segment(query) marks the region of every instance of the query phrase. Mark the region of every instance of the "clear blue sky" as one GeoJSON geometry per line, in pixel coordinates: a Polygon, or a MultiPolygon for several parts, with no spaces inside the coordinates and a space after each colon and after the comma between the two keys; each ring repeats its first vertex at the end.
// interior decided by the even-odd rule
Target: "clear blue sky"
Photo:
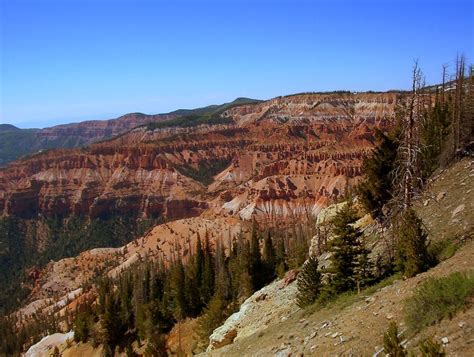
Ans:
{"type": "Polygon", "coordinates": [[[439,80],[442,63],[452,63],[457,53],[464,53],[471,64],[474,57],[473,44],[473,1],[450,0],[306,1],[291,0],[153,1],[72,0],[52,1],[0,0],[0,58],[1,64],[0,91],[0,122],[26,127],[39,127],[81,120],[112,118],[128,112],[160,113],[179,108],[187,108],[228,101],[240,96],[264,99],[297,92],[343,89],[354,90],[384,90],[408,87],[413,59],[418,58],[429,84],[439,80]]]}

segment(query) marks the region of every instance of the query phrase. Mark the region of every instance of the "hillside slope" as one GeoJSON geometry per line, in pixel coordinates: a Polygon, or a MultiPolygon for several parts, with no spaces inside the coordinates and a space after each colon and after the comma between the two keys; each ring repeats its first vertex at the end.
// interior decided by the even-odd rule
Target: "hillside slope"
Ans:
{"type": "MultiPolygon", "coordinates": [[[[322,355],[326,356],[347,355],[365,356],[374,354],[382,348],[384,334],[390,321],[403,322],[403,301],[412,294],[415,288],[430,277],[441,277],[456,271],[471,271],[474,267],[474,242],[470,241],[452,257],[429,271],[407,280],[396,280],[388,286],[380,288],[373,294],[368,291],[356,296],[342,298],[335,302],[333,306],[313,312],[301,310],[292,314],[280,315],[275,318],[270,314],[266,316],[254,315],[253,319],[257,325],[259,320],[268,320],[268,326],[255,329],[252,335],[238,339],[232,344],[204,354],[211,356],[266,356],[270,355],[283,356],[303,354],[308,355],[322,355]]],[[[468,310],[458,313],[452,320],[444,320],[438,324],[425,330],[422,334],[408,341],[408,347],[415,346],[422,336],[434,336],[437,341],[446,336],[449,342],[445,347],[449,356],[468,356],[474,354],[474,309],[472,305],[468,310]]],[[[266,300],[255,304],[266,304],[266,300]]]]}
{"type": "MultiPolygon", "coordinates": [[[[358,295],[343,296],[327,308],[318,309],[314,307],[304,310],[298,309],[295,302],[295,286],[273,291],[267,287],[257,292],[251,297],[245,309],[252,313],[245,313],[233,322],[227,321],[225,329],[217,330],[211,338],[223,339],[226,335],[235,337],[233,344],[205,353],[212,356],[261,356],[272,355],[283,356],[303,354],[308,355],[370,355],[381,351],[384,334],[390,320],[403,324],[403,306],[406,299],[413,294],[414,290],[430,277],[442,277],[458,271],[474,271],[474,160],[464,159],[445,170],[434,175],[423,194],[416,203],[416,208],[428,231],[431,243],[452,241],[461,244],[461,248],[450,258],[428,271],[408,280],[390,279],[377,288],[370,288],[358,295]],[[275,305],[294,306],[283,310],[275,309],[275,305]],[[269,295],[259,299],[263,294],[269,295]]],[[[472,303],[468,309],[457,314],[450,320],[444,320],[408,340],[408,347],[416,346],[423,337],[433,336],[439,341],[445,336],[449,342],[445,347],[449,356],[467,356],[474,354],[474,307],[472,303]]],[[[283,282],[275,282],[275,286],[281,286],[283,282]]]]}

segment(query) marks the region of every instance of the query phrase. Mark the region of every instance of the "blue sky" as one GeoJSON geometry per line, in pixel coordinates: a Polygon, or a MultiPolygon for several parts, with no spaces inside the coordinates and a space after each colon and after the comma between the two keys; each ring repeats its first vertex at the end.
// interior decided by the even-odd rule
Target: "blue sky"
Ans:
{"type": "Polygon", "coordinates": [[[408,87],[413,59],[418,58],[429,84],[439,80],[442,63],[452,63],[457,53],[464,53],[471,64],[474,57],[473,1],[449,0],[308,1],[288,0],[155,1],[69,0],[46,1],[38,0],[0,0],[0,122],[26,127],[39,127],[82,120],[113,118],[128,112],[160,113],[180,108],[189,108],[229,101],[241,96],[265,99],[290,93],[341,89],[356,90],[384,90],[408,87]]]}

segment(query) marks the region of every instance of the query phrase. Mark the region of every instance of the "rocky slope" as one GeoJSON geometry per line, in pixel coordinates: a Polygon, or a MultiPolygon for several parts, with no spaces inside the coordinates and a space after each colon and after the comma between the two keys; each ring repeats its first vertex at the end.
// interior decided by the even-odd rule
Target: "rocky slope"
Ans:
{"type": "MultiPolygon", "coordinates": [[[[211,350],[212,346],[219,347],[217,339],[228,343],[233,340],[225,341],[224,336],[219,335],[220,331],[216,329],[211,338],[211,348],[203,355],[214,356],[259,356],[322,355],[326,356],[347,355],[362,356],[380,354],[383,343],[383,336],[390,321],[403,322],[403,301],[413,293],[415,288],[430,277],[440,277],[456,271],[468,271],[473,269],[474,245],[471,241],[453,257],[427,272],[405,281],[397,280],[387,286],[371,291],[364,292],[359,296],[337,302],[332,306],[313,312],[300,310],[296,312],[289,310],[285,313],[271,310],[262,316],[259,312],[267,310],[275,300],[284,300],[280,295],[280,291],[259,301],[255,300],[264,291],[255,293],[249,300],[248,308],[257,313],[233,322],[234,330],[229,326],[226,331],[234,331],[234,342],[221,348],[211,350]]],[[[450,320],[444,320],[439,324],[431,327],[406,342],[408,347],[415,347],[423,337],[432,336],[439,342],[444,338],[446,351],[449,356],[469,356],[474,352],[473,339],[474,310],[472,307],[466,311],[460,312],[450,320]]],[[[294,299],[286,303],[290,306],[294,306],[294,299]]],[[[226,325],[232,325],[229,320],[226,325]]]]}
{"type": "MultiPolygon", "coordinates": [[[[458,271],[474,271],[474,189],[474,160],[464,159],[433,177],[415,206],[427,229],[431,243],[452,241],[462,245],[458,252],[432,269],[413,278],[405,280],[400,279],[390,280],[375,288],[370,288],[358,295],[344,296],[327,308],[299,310],[295,302],[295,283],[285,284],[284,280],[277,281],[255,293],[242,305],[239,311],[233,315],[211,335],[207,356],[247,356],[332,355],[378,355],[382,352],[383,335],[390,321],[401,323],[401,331],[405,329],[403,321],[403,302],[412,295],[417,286],[432,277],[442,277],[458,271]]],[[[471,304],[467,309],[424,330],[404,341],[407,347],[415,347],[424,337],[433,336],[439,342],[443,341],[448,356],[469,356],[474,352],[474,308],[471,304]]],[[[371,223],[360,219],[359,224],[369,227],[371,223]]],[[[331,214],[332,209],[327,209],[318,219],[324,215],[331,214]]]]}

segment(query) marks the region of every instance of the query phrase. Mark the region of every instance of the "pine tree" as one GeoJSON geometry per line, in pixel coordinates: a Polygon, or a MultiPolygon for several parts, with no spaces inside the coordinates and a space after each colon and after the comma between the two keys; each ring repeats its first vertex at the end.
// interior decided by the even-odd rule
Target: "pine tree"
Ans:
{"type": "Polygon", "coordinates": [[[333,220],[334,227],[333,231],[335,235],[334,239],[330,243],[329,250],[332,254],[330,258],[330,267],[326,270],[329,275],[329,283],[325,289],[325,293],[331,295],[336,294],[350,290],[354,290],[357,284],[356,278],[358,263],[361,256],[364,252],[361,241],[362,232],[357,228],[352,225],[358,218],[357,213],[350,203],[337,213],[333,220]]]}
{"type": "Polygon", "coordinates": [[[271,281],[276,277],[277,261],[276,252],[274,247],[272,237],[269,231],[264,241],[263,259],[266,271],[266,275],[265,279],[267,283],[271,281]]]}
{"type": "Polygon", "coordinates": [[[369,251],[365,247],[361,246],[358,256],[356,265],[354,278],[355,278],[358,294],[361,288],[368,286],[375,280],[374,273],[374,265],[369,257],[369,251]]]}
{"type": "Polygon", "coordinates": [[[83,342],[83,343],[87,342],[87,341],[89,337],[89,332],[90,324],[88,314],[83,311],[77,314],[74,324],[74,340],[77,342],[83,342]]]}
{"type": "MultiPolygon", "coordinates": [[[[376,217],[381,215],[383,206],[392,198],[393,182],[391,175],[394,169],[397,152],[397,145],[394,138],[386,135],[381,131],[376,128],[375,135],[377,143],[370,157],[366,158],[363,163],[362,169],[365,179],[358,187],[357,190],[362,204],[366,210],[376,217]]],[[[396,136],[396,133],[392,135],[396,136]]]]}
{"type": "Polygon", "coordinates": [[[114,291],[109,291],[105,298],[105,304],[102,317],[101,315],[102,335],[102,339],[106,355],[113,356],[113,352],[123,336],[125,331],[124,330],[120,316],[117,312],[120,310],[120,302],[117,296],[114,296],[114,291]]]}
{"type": "Polygon", "coordinates": [[[315,302],[319,295],[321,288],[321,274],[318,268],[318,260],[313,257],[309,257],[309,259],[305,262],[299,275],[298,274],[297,287],[298,291],[296,296],[298,306],[303,307],[307,306],[315,302]]]}
{"type": "Polygon", "coordinates": [[[229,269],[231,277],[232,291],[232,301],[242,302],[253,293],[253,289],[251,276],[249,272],[250,268],[250,246],[249,242],[244,240],[243,236],[239,234],[238,240],[233,245],[229,263],[229,269]]]}
{"type": "Polygon", "coordinates": [[[276,272],[279,278],[283,278],[283,277],[288,269],[287,261],[286,252],[285,246],[283,238],[281,238],[277,240],[276,251],[276,272]]]}
{"type": "Polygon", "coordinates": [[[186,314],[188,310],[185,293],[186,289],[185,284],[185,276],[184,267],[182,261],[178,260],[171,268],[170,274],[173,304],[172,303],[172,308],[173,314],[176,320],[180,321],[186,314]]]}
{"type": "Polygon", "coordinates": [[[389,326],[388,330],[384,335],[384,349],[385,353],[391,357],[404,357],[408,355],[405,349],[401,344],[401,340],[398,333],[398,328],[396,323],[392,321],[389,326]]]}
{"type": "Polygon", "coordinates": [[[206,233],[205,239],[204,258],[203,269],[202,273],[201,294],[201,300],[203,304],[207,304],[213,295],[215,278],[214,274],[215,264],[213,255],[211,249],[207,232],[206,233]]]}
{"type": "Polygon", "coordinates": [[[198,320],[198,330],[197,328],[198,336],[200,341],[201,349],[205,348],[209,342],[209,337],[215,328],[217,328],[224,320],[226,316],[226,309],[225,304],[219,294],[215,294],[210,301],[207,307],[205,308],[204,313],[198,320]]]}
{"type": "Polygon", "coordinates": [[[421,151],[421,172],[424,179],[430,176],[440,163],[440,156],[445,146],[448,133],[450,112],[449,106],[447,103],[443,103],[440,96],[436,97],[434,108],[430,108],[424,113],[420,131],[421,151]]]}
{"type": "Polygon", "coordinates": [[[197,316],[201,312],[202,308],[202,304],[199,292],[200,285],[198,275],[199,277],[199,271],[197,271],[196,257],[195,255],[191,257],[189,262],[185,268],[186,271],[185,276],[185,298],[187,302],[188,308],[188,314],[191,316],[197,316]]]}
{"type": "Polygon", "coordinates": [[[256,228],[255,223],[252,230],[250,246],[250,268],[249,272],[251,276],[253,289],[254,291],[260,289],[264,285],[265,281],[265,272],[263,268],[262,259],[260,249],[259,239],[259,235],[256,228]]]}
{"type": "Polygon", "coordinates": [[[216,279],[215,284],[215,293],[220,295],[222,299],[226,302],[230,299],[232,295],[231,288],[231,279],[228,267],[228,262],[225,253],[224,248],[220,240],[216,240],[216,249],[215,268],[216,270],[215,275],[216,279]]]}
{"type": "Polygon", "coordinates": [[[421,219],[418,218],[415,211],[410,208],[401,214],[398,226],[396,230],[396,235],[398,236],[397,261],[398,269],[403,272],[405,276],[410,277],[427,270],[431,262],[427,247],[427,234],[423,228],[421,219]]]}

